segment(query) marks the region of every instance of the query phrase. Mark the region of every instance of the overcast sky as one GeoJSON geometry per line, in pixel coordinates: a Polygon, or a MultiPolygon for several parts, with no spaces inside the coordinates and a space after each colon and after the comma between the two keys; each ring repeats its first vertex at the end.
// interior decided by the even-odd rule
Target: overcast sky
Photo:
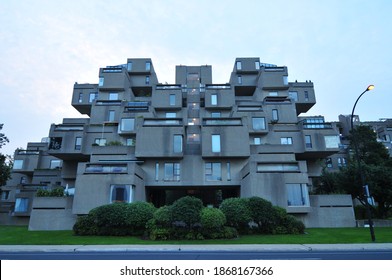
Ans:
{"type": "Polygon", "coordinates": [[[2,132],[6,134],[10,141],[0,152],[11,155],[17,147],[25,148],[28,142],[36,142],[47,136],[51,123],[61,123],[64,117],[83,117],[70,105],[74,83],[97,83],[99,68],[109,65],[125,64],[128,58],[151,57],[160,82],[174,83],[176,65],[212,65],[214,83],[228,82],[236,57],[260,57],[261,62],[287,66],[289,73],[289,81],[301,81],[310,80],[314,83],[317,103],[306,115],[324,115],[327,121],[336,121],[339,114],[349,114],[358,95],[370,84],[375,84],[375,89],[363,96],[355,111],[364,120],[377,120],[381,118],[392,118],[391,102],[392,30],[392,1],[386,0],[307,0],[286,1],[282,0],[221,0],[172,0],[150,1],[118,0],[104,1],[0,0],[0,123],[5,123],[2,132]]]}

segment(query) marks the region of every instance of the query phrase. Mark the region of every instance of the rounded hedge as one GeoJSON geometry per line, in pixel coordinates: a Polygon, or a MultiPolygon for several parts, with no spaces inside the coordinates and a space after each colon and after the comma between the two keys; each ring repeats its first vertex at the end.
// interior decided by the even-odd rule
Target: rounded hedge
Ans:
{"type": "Polygon", "coordinates": [[[201,212],[201,225],[203,229],[213,230],[214,229],[218,229],[222,228],[225,224],[226,222],[226,218],[224,214],[220,209],[214,208],[203,208],[201,212]]]}
{"type": "Polygon", "coordinates": [[[200,223],[200,214],[202,207],[203,209],[203,204],[201,200],[196,197],[186,196],[175,201],[171,207],[172,213],[172,219],[174,223],[179,225],[183,225],[189,228],[193,227],[196,224],[200,223]]]}
{"type": "Polygon", "coordinates": [[[226,217],[226,224],[237,229],[243,229],[248,227],[248,223],[252,221],[251,213],[247,204],[247,200],[243,198],[228,198],[223,201],[220,206],[220,210],[223,212],[226,217]]]}

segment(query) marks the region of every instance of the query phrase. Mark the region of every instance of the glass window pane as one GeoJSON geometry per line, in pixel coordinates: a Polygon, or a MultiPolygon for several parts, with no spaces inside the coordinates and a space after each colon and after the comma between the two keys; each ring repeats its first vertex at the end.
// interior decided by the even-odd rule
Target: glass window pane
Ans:
{"type": "Polygon", "coordinates": [[[288,206],[309,206],[309,196],[306,184],[286,184],[287,194],[287,200],[288,206]]]}
{"type": "Polygon", "coordinates": [[[175,94],[170,94],[169,97],[169,104],[170,106],[174,106],[175,104],[175,94]]]}
{"type": "Polygon", "coordinates": [[[252,117],[252,122],[253,130],[264,130],[265,128],[265,118],[263,117],[254,117],[253,119],[252,117]]]}
{"type": "Polygon", "coordinates": [[[13,167],[14,170],[23,169],[23,160],[14,160],[13,167]]]}
{"type": "Polygon", "coordinates": [[[109,93],[109,100],[118,100],[118,93],[109,93]]]}
{"type": "Polygon", "coordinates": [[[183,139],[182,135],[174,135],[173,144],[173,152],[176,153],[181,153],[182,151],[183,143],[182,139],[183,139]]]}
{"type": "Polygon", "coordinates": [[[121,121],[120,130],[123,131],[133,131],[134,129],[134,119],[132,118],[123,118],[121,121]]]}
{"type": "Polygon", "coordinates": [[[217,105],[218,101],[217,103],[217,94],[211,94],[211,105],[215,105],[213,106],[217,105]]]}
{"type": "Polygon", "coordinates": [[[220,135],[212,135],[212,152],[217,153],[221,152],[221,146],[220,135]]]}
{"type": "Polygon", "coordinates": [[[51,160],[50,165],[50,169],[60,168],[61,166],[61,160],[51,160]]]}
{"type": "Polygon", "coordinates": [[[27,212],[28,210],[29,199],[27,198],[16,198],[15,203],[15,212],[27,212]]]}
{"type": "Polygon", "coordinates": [[[128,203],[132,202],[133,198],[133,191],[134,187],[130,185],[111,185],[110,200],[111,203],[115,203],[124,202],[128,203]]]}

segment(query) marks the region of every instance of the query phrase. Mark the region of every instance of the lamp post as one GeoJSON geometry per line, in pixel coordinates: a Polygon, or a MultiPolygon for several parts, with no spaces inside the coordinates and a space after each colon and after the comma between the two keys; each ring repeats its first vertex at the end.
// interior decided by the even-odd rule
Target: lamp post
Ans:
{"type": "Polygon", "coordinates": [[[366,197],[365,201],[366,203],[366,209],[372,242],[375,242],[375,236],[374,231],[371,214],[369,201],[370,195],[370,193],[368,187],[365,182],[365,177],[362,168],[361,161],[359,156],[358,145],[356,138],[353,133],[354,131],[354,121],[353,123],[354,116],[354,112],[357,104],[359,100],[366,92],[371,90],[374,89],[374,85],[369,85],[359,96],[356,101],[353,107],[351,115],[351,125],[352,141],[354,145],[354,150],[359,172],[363,191],[366,197]]]}

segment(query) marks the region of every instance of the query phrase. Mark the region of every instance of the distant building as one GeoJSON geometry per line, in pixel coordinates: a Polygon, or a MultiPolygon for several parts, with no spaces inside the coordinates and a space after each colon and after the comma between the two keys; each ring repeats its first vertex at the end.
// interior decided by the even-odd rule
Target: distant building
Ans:
{"type": "Polygon", "coordinates": [[[1,223],[12,224],[29,223],[30,229],[64,229],[71,228],[77,216],[84,215],[97,206],[115,202],[149,201],[157,206],[169,204],[182,196],[191,195],[201,198],[205,205],[218,207],[224,198],[260,196],[283,208],[305,222],[306,226],[321,227],[355,226],[351,197],[347,195],[325,196],[309,196],[313,178],[320,175],[323,160],[340,151],[340,137],[338,129],[332,123],[326,123],[322,116],[300,117],[300,113],[305,113],[316,103],[313,82],[288,82],[288,67],[262,63],[256,58],[237,58],[228,84],[214,84],[212,80],[212,67],[208,65],[198,66],[176,66],[175,84],[159,84],[151,58],[128,59],[125,65],[111,66],[99,69],[99,84],[74,84],[72,106],[88,118],[66,119],[60,124],[52,124],[48,138],[42,143],[29,143],[26,150],[16,152],[12,179],[2,189],[1,212],[1,223]],[[63,186],[71,195],[63,198],[51,199],[34,196],[37,189],[63,186]]]}

